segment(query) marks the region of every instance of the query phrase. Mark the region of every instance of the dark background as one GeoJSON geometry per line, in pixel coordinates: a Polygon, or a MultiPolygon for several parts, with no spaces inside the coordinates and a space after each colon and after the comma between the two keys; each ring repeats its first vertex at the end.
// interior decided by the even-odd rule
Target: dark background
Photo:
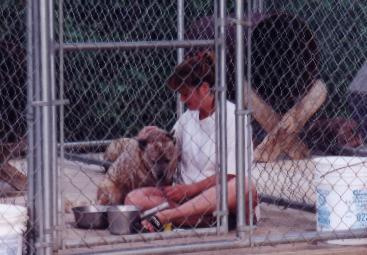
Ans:
{"type": "MultiPolygon", "coordinates": [[[[65,52],[65,96],[71,103],[65,107],[65,141],[84,141],[110,139],[123,136],[133,136],[142,126],[154,124],[170,130],[175,120],[175,100],[172,92],[165,88],[164,83],[176,63],[176,49],[149,49],[145,50],[110,50],[65,52]]],[[[329,91],[328,101],[322,112],[329,116],[350,115],[346,106],[347,87],[366,59],[367,53],[367,1],[332,0],[310,1],[273,0],[264,2],[266,12],[286,12],[296,15],[305,21],[315,35],[320,52],[320,74],[327,84],[329,91]]],[[[173,40],[177,38],[176,25],[177,14],[176,1],[152,1],[64,0],[64,41],[71,42],[139,41],[173,40]]],[[[25,108],[26,104],[26,12],[25,0],[6,0],[0,2],[0,115],[0,139],[10,143],[26,132],[25,108]]],[[[197,0],[185,2],[185,26],[189,26],[191,22],[200,17],[213,14],[212,0],[197,0]]],[[[228,13],[233,12],[233,3],[228,3],[228,13]]],[[[57,14],[55,25],[57,37],[57,14]]]]}

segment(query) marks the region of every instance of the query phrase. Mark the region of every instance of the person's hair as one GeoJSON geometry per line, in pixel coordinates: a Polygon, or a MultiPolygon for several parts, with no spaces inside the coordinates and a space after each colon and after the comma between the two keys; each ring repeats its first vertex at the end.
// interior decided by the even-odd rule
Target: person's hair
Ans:
{"type": "Polygon", "coordinates": [[[215,66],[214,53],[211,51],[203,51],[205,52],[200,52],[193,56],[188,58],[181,63],[175,67],[174,71],[171,75],[167,80],[167,85],[170,89],[175,90],[179,90],[183,86],[187,86],[193,88],[199,87],[205,81],[213,89],[215,82],[215,66]]]}

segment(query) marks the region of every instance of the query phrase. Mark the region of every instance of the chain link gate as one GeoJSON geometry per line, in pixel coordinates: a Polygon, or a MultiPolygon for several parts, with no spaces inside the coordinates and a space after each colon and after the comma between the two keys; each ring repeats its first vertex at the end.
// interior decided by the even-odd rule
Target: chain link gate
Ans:
{"type": "MultiPolygon", "coordinates": [[[[116,169],[119,161],[124,162],[125,154],[134,160],[133,140],[115,140],[122,137],[134,137],[141,139],[139,131],[144,126],[155,125],[167,130],[171,129],[176,120],[176,103],[175,94],[163,85],[176,63],[183,60],[183,49],[189,47],[214,45],[214,37],[201,40],[184,41],[183,20],[201,15],[213,14],[213,3],[205,2],[194,2],[189,3],[168,1],[164,3],[151,2],[130,4],[122,3],[103,3],[96,1],[86,4],[64,1],[63,14],[64,24],[68,22],[73,25],[63,27],[63,52],[65,96],[72,104],[65,106],[65,158],[78,161],[64,163],[64,175],[67,185],[62,188],[66,214],[62,211],[64,224],[73,226],[65,230],[61,239],[65,248],[70,248],[108,244],[113,247],[120,243],[165,239],[169,243],[177,243],[171,238],[196,236],[203,240],[208,236],[217,233],[215,228],[196,228],[196,222],[183,226],[179,223],[171,233],[142,234],[139,228],[136,235],[112,236],[106,231],[85,231],[76,229],[71,207],[94,204],[103,201],[96,196],[107,186],[102,186],[108,182],[102,173],[109,167],[116,169]],[[107,154],[114,143],[123,150],[119,158],[107,154]],[[98,22],[101,30],[89,30],[75,24],[88,24],[98,22]],[[81,75],[82,79],[75,79],[76,65],[81,75]],[[104,168],[86,167],[85,163],[89,164],[94,163],[104,168]],[[75,30],[83,36],[82,40],[74,38],[75,30]],[[97,13],[104,13],[103,20],[99,19],[97,13]],[[87,107],[87,111],[74,111],[87,107]],[[74,91],[76,87],[80,88],[79,92],[74,91]],[[81,156],[82,152],[90,152],[81,156]],[[102,157],[101,151],[106,151],[102,157]],[[180,40],[174,41],[177,36],[180,40]],[[86,129],[78,127],[91,127],[86,129]],[[187,228],[182,232],[183,227],[187,228]]],[[[107,176],[117,176],[115,170],[108,170],[107,176]]],[[[142,180],[130,185],[148,186],[142,180]]],[[[119,204],[128,200],[120,197],[119,204]]],[[[121,180],[127,186],[131,184],[121,180]]]]}
{"type": "MultiPolygon", "coordinates": [[[[361,1],[276,1],[268,0],[250,1],[250,5],[230,0],[225,6],[223,1],[216,7],[209,1],[119,2],[62,0],[58,1],[3,1],[0,6],[3,23],[0,46],[1,50],[1,134],[0,189],[1,203],[27,206],[29,222],[23,243],[23,253],[86,253],[95,252],[112,254],[118,250],[127,254],[184,252],[200,250],[335,239],[340,243],[353,243],[350,238],[365,237],[366,219],[366,192],[365,167],[367,127],[366,122],[366,37],[367,5],[361,1]],[[248,112],[252,113],[251,124],[254,149],[251,153],[248,133],[240,132],[236,146],[239,160],[236,166],[254,181],[262,202],[260,206],[261,216],[255,228],[240,227],[226,234],[227,219],[226,200],[216,201],[217,219],[203,228],[196,225],[177,226],[172,231],[131,235],[111,235],[107,230],[83,229],[77,228],[72,208],[97,204],[97,191],[113,162],[102,156],[109,144],[122,137],[135,137],[144,126],[155,125],[170,131],[183,110],[183,106],[165,84],[175,65],[208,49],[216,52],[216,100],[220,109],[217,113],[217,146],[226,142],[224,114],[226,95],[236,106],[237,130],[249,130],[248,112]],[[223,226],[224,234],[217,238],[217,221],[223,226]],[[248,163],[252,153],[254,160],[252,168],[248,163]]],[[[8,237],[17,226],[6,218],[11,210],[9,206],[0,215],[0,224],[6,224],[10,230],[0,237],[3,247],[11,248],[8,237]]],[[[218,161],[227,166],[226,149],[220,146],[215,149],[218,161]]],[[[224,174],[221,178],[222,195],[227,192],[224,174]]],[[[246,224],[240,212],[239,227],[246,224]]],[[[239,203],[237,207],[244,213],[246,205],[239,203]]],[[[240,191],[243,184],[237,184],[240,191]]]]}

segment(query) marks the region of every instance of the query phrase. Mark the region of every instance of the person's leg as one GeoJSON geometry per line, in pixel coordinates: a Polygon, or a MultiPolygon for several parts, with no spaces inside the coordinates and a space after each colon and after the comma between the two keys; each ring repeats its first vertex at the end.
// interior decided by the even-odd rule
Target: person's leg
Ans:
{"type": "Polygon", "coordinates": [[[136,189],[127,194],[124,203],[126,205],[134,205],[140,208],[142,211],[150,209],[166,201],[167,201],[162,191],[159,189],[155,187],[146,187],[142,188],[136,189]]]}
{"type": "MultiPolygon", "coordinates": [[[[192,224],[203,216],[207,216],[211,217],[217,206],[216,197],[216,187],[214,186],[204,191],[197,196],[177,207],[162,211],[156,214],[159,220],[164,224],[170,222],[174,223],[176,225],[188,225],[192,224]]],[[[236,213],[237,202],[236,195],[236,179],[234,178],[228,181],[228,207],[230,212],[236,213]]],[[[257,204],[257,194],[255,186],[251,185],[252,190],[253,202],[253,209],[257,204]]],[[[248,185],[246,185],[245,196],[247,199],[249,196],[249,190],[248,185]]],[[[246,204],[247,215],[248,215],[249,209],[246,204]]]]}
{"type": "MultiPolygon", "coordinates": [[[[235,178],[232,183],[228,185],[228,204],[229,212],[233,214],[237,214],[237,204],[236,187],[236,183],[235,178]]],[[[248,183],[248,181],[246,181],[245,198],[245,204],[246,214],[249,215],[249,196],[250,194],[249,189],[250,191],[249,184],[251,188],[252,201],[252,205],[253,209],[258,205],[258,196],[257,192],[256,187],[253,183],[248,183]]]]}
{"type": "MultiPolygon", "coordinates": [[[[143,211],[147,210],[159,205],[160,204],[167,201],[161,189],[159,189],[155,187],[143,187],[145,188],[141,188],[131,191],[126,197],[124,203],[126,205],[133,205],[139,207],[143,211]]],[[[188,219],[184,222],[186,223],[184,224],[193,225],[199,221],[200,215],[198,216],[193,216],[188,219]]],[[[171,201],[168,201],[170,205],[171,208],[175,208],[179,206],[180,205],[171,201]]]]}

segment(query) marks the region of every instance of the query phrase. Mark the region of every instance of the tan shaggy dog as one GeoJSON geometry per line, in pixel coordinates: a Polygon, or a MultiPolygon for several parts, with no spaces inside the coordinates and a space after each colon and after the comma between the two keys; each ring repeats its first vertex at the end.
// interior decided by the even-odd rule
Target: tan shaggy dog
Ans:
{"type": "Polygon", "coordinates": [[[97,204],[109,205],[122,204],[127,194],[132,190],[141,187],[149,186],[166,185],[171,185],[176,171],[178,153],[173,136],[167,132],[155,126],[150,126],[142,129],[135,138],[124,138],[113,141],[106,150],[104,157],[105,160],[115,161],[108,170],[105,178],[98,187],[97,194],[97,204]]]}

